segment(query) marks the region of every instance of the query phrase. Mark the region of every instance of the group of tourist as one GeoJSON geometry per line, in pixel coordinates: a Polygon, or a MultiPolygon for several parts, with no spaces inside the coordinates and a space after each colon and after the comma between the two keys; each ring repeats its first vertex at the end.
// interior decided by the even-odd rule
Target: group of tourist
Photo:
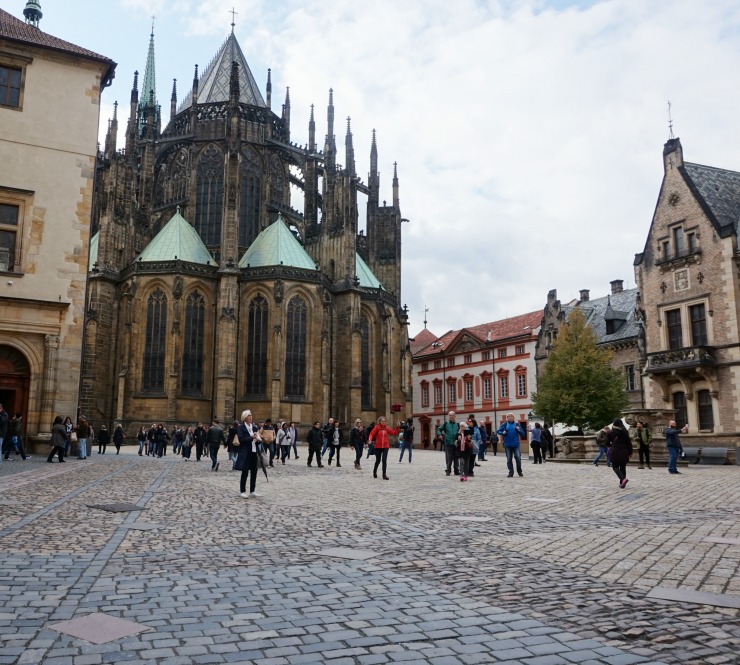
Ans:
{"type": "MultiPolygon", "coordinates": [[[[633,441],[637,447],[639,456],[639,469],[652,469],[650,462],[650,445],[652,441],[652,436],[646,423],[638,421],[635,426],[634,434],[631,438],[628,431],[621,419],[617,418],[613,422],[611,426],[606,425],[596,434],[596,441],[599,448],[599,453],[592,463],[596,466],[602,458],[606,458],[608,466],[612,468],[619,480],[619,488],[625,488],[628,482],[626,467],[634,451],[633,441]]],[[[664,431],[668,456],[668,472],[673,475],[682,473],[677,469],[677,462],[682,450],[679,433],[688,432],[688,424],[679,430],[675,420],[671,420],[668,426],[664,431]]]]}
{"type": "Polygon", "coordinates": [[[31,457],[26,454],[23,442],[23,425],[22,414],[16,412],[13,418],[9,418],[9,414],[4,409],[2,404],[0,404],[0,465],[3,460],[9,460],[11,451],[15,450],[16,455],[20,455],[23,462],[31,457]]]}
{"type": "Polygon", "coordinates": [[[62,415],[57,415],[53,423],[50,442],[51,451],[46,460],[51,464],[56,456],[59,463],[64,463],[72,448],[73,444],[77,443],[77,459],[82,460],[88,459],[88,443],[91,448],[94,441],[98,443],[98,454],[105,454],[107,447],[112,441],[116,449],[116,454],[120,454],[120,449],[126,439],[122,425],[116,424],[112,436],[106,426],[102,425],[96,434],[91,424],[84,415],[80,416],[76,425],[68,415],[65,419],[62,415]]]}

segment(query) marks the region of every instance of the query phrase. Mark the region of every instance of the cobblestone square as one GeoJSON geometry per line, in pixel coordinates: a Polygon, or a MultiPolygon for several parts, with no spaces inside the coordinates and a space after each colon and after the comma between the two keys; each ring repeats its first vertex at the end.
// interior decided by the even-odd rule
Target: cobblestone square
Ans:
{"type": "Polygon", "coordinates": [[[258,480],[259,499],[244,499],[238,493],[238,477],[222,452],[220,472],[211,472],[208,461],[139,457],[132,449],[53,466],[36,454],[30,461],[4,461],[0,470],[0,663],[95,665],[120,662],[171,665],[183,663],[340,664],[413,663],[452,665],[477,663],[623,665],[635,663],[740,664],[740,469],[736,467],[690,467],[673,477],[664,469],[628,469],[629,487],[619,490],[616,476],[606,466],[524,463],[524,478],[507,478],[504,456],[489,456],[467,484],[445,474],[442,453],[415,450],[412,463],[397,464],[398,451],[390,451],[389,481],[373,479],[370,459],[356,472],[346,448],[344,467],[307,468],[305,447],[300,458],[268,470],[271,481],[258,480]],[[148,630],[98,644],[55,630],[53,625],[98,613],[144,625],[148,630]],[[90,506],[132,503],[145,511],[110,513],[90,506]]]}

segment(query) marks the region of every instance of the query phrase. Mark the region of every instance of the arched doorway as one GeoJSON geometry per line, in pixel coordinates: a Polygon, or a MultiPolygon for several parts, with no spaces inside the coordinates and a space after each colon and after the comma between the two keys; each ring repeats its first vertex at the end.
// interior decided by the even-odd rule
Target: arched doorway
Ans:
{"type": "Polygon", "coordinates": [[[0,345],[0,403],[10,416],[17,412],[27,416],[31,372],[29,363],[23,354],[15,348],[5,345],[0,345]]]}

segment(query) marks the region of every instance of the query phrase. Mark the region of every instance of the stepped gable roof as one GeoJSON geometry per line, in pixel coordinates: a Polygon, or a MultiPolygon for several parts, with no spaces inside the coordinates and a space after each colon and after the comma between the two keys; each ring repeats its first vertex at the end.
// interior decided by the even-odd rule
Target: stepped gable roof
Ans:
{"type": "Polygon", "coordinates": [[[708,217],[719,231],[740,233],[740,172],[685,162],[681,168],[689,187],[697,198],[708,217]]]}
{"type": "Polygon", "coordinates": [[[90,240],[89,250],[88,267],[88,271],[91,271],[98,259],[99,245],[99,232],[96,232],[90,240]]]}
{"type": "Polygon", "coordinates": [[[279,212],[277,220],[261,232],[243,255],[239,262],[239,268],[254,267],[261,267],[281,265],[312,270],[316,270],[316,264],[303,248],[300,243],[286,225],[279,212]]]}
{"type": "Polygon", "coordinates": [[[409,340],[410,342],[410,349],[413,356],[422,349],[437,340],[437,336],[424,327],[416,336],[409,340]]]}
{"type": "Polygon", "coordinates": [[[0,38],[21,43],[42,47],[76,56],[82,57],[104,63],[109,66],[107,74],[104,78],[104,85],[109,84],[113,77],[116,64],[113,60],[97,53],[48,34],[5,11],[0,8],[0,38]]]}
{"type": "Polygon", "coordinates": [[[482,345],[532,333],[540,326],[542,317],[542,310],[532,312],[501,320],[461,329],[449,331],[414,354],[414,358],[437,354],[451,348],[466,333],[479,341],[482,345]]]}
{"type": "MultiPolygon", "coordinates": [[[[244,55],[233,32],[231,32],[212,60],[199,77],[197,103],[200,104],[216,102],[224,102],[229,101],[230,81],[232,62],[236,61],[238,65],[240,96],[240,103],[264,107],[266,105],[244,55]]],[[[192,103],[192,87],[182,100],[178,113],[190,107],[192,103]]]]}
{"type": "Polygon", "coordinates": [[[137,262],[157,262],[178,260],[193,263],[206,265],[215,263],[210,253],[191,224],[181,216],[178,208],[175,214],[151,241],[137,258],[137,262]]]}
{"type": "Polygon", "coordinates": [[[575,304],[568,304],[563,307],[567,318],[577,307],[583,314],[586,322],[595,332],[599,344],[604,344],[637,338],[640,333],[640,325],[636,318],[636,312],[638,292],[638,288],[632,288],[621,292],[575,304]],[[614,333],[606,334],[606,323],[608,319],[625,321],[614,333]]]}
{"type": "Polygon", "coordinates": [[[369,267],[359,254],[356,253],[356,275],[359,280],[359,284],[361,287],[378,289],[379,288],[385,290],[382,285],[369,267]]]}

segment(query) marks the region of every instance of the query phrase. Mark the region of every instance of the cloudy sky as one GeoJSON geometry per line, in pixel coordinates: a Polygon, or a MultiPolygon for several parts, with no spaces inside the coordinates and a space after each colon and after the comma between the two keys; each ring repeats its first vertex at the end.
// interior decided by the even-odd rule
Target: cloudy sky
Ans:
{"type": "MultiPolygon", "coordinates": [[[[143,72],[153,14],[155,32],[158,97],[167,119],[172,80],[177,77],[180,100],[189,88],[195,62],[204,68],[230,31],[232,3],[236,11],[236,33],[258,84],[263,90],[268,66],[273,72],[273,108],[278,108],[290,85],[293,141],[305,144],[310,103],[316,104],[317,136],[324,136],[328,88],[334,88],[337,119],[351,115],[358,171],[366,181],[372,128],[377,129],[382,198],[391,199],[392,164],[398,162],[402,214],[410,220],[403,228],[403,300],[410,308],[412,336],[423,326],[424,308],[428,306],[428,327],[435,333],[540,309],[554,287],[562,301],[577,297],[579,289],[590,288],[592,297],[605,295],[613,278],[634,287],[633,258],[643,248],[662,177],[661,147],[668,137],[667,101],[671,100],[674,134],[682,139],[686,160],[740,171],[740,89],[736,83],[740,64],[740,4],[735,0],[378,0],[366,4],[352,0],[228,0],[127,0],[42,2],[42,30],[110,56],[118,63],[115,83],[104,92],[103,123],[118,99],[124,122],[134,69],[143,72]]],[[[25,0],[5,1],[4,8],[20,16],[25,0]]],[[[337,143],[343,147],[344,126],[337,122],[337,143]]]]}

